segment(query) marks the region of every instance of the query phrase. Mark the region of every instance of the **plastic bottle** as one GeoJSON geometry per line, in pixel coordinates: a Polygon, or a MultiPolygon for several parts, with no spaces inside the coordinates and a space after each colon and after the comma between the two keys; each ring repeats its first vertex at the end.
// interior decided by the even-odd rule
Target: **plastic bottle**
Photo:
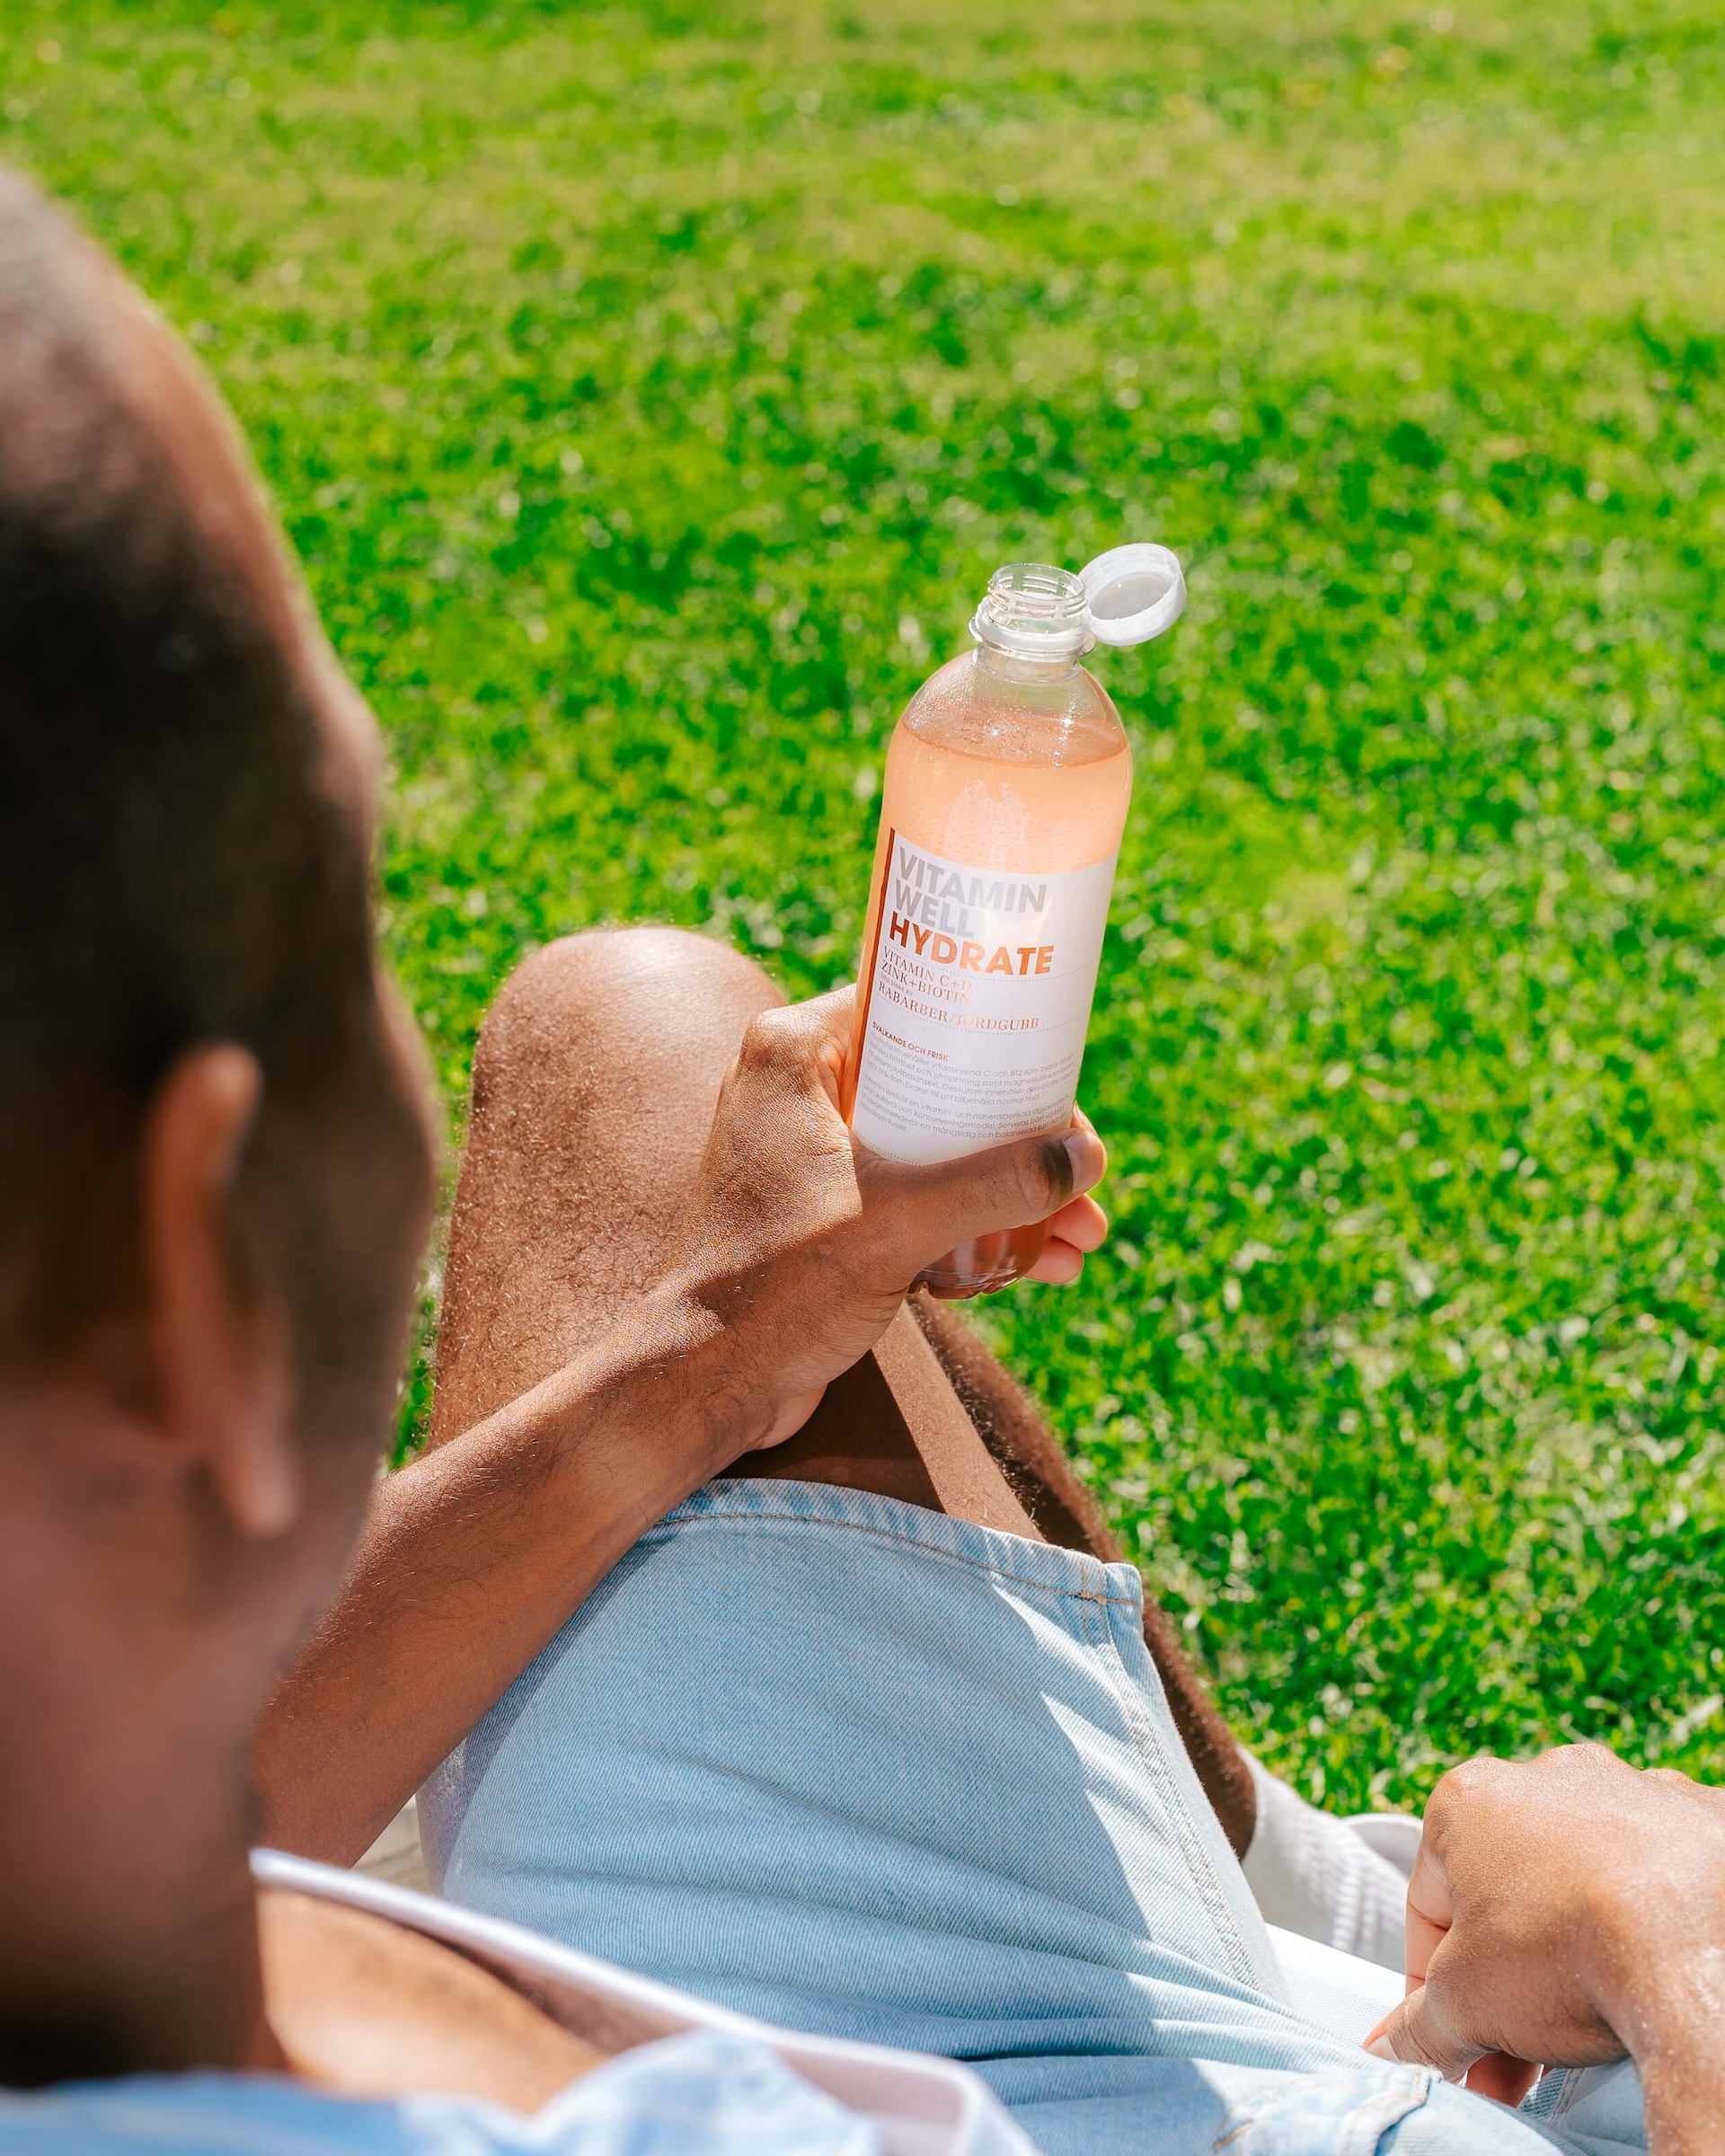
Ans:
{"type": "MultiPolygon", "coordinates": [[[[970,625],[975,648],[940,668],[910,700],[890,742],[844,1105],[857,1137],[887,1157],[926,1162],[954,1159],[1022,1135],[1062,1133],[1069,1127],[1131,781],[1130,749],[1110,697],[1079,662],[1094,643],[1135,644],[1162,633],[1182,611],[1186,593],[1178,559],[1165,547],[1136,543],[1105,552],[1078,575],[1040,564],[1014,564],[996,570],[970,625]]],[[[1033,1267],[1048,1237],[1046,1223],[975,1240],[951,1253],[922,1276],[935,1294],[953,1300],[999,1288],[1033,1267]]]]}

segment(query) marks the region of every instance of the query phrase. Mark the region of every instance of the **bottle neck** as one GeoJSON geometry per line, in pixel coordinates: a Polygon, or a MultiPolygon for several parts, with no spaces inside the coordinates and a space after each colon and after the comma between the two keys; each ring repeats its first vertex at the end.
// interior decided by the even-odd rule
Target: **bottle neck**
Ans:
{"type": "Polygon", "coordinates": [[[969,625],[985,665],[1004,678],[1022,682],[1054,683],[1071,678],[1094,640],[1088,621],[1086,598],[1080,580],[1065,570],[1047,564],[1014,563],[996,570],[969,625]]]}
{"type": "Polygon", "coordinates": [[[978,637],[975,655],[977,664],[986,673],[999,679],[1025,685],[1049,685],[1071,680],[1081,671],[1082,652],[1075,652],[1050,658],[1034,658],[1003,649],[978,637]]]}

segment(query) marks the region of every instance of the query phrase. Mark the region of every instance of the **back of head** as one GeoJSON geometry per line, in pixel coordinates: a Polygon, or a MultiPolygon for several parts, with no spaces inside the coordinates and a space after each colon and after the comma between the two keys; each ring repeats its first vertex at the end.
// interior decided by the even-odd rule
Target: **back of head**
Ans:
{"type": "Polygon", "coordinates": [[[375,729],[317,634],[234,432],[195,365],[96,248],[25,183],[0,172],[0,1722],[31,1737],[0,1763],[0,2084],[251,2055],[258,1980],[246,1846],[250,1736],[271,1686],[348,1559],[386,1425],[432,1180],[422,1087],[375,965],[367,897],[375,729]]]}
{"type": "Polygon", "coordinates": [[[139,1125],[153,1091],[177,1055],[198,1041],[234,1041],[263,1065],[265,1108],[255,1134],[271,1232],[311,1333],[364,1321],[365,1312],[320,1307],[316,1177],[296,1162],[376,1029],[364,823],[331,776],[330,725],[319,716],[316,646],[237,446],[187,358],[95,248],[24,181],[0,172],[0,1372],[61,1359],[95,1320],[134,1302],[139,1291],[135,1159],[139,1125]]]}

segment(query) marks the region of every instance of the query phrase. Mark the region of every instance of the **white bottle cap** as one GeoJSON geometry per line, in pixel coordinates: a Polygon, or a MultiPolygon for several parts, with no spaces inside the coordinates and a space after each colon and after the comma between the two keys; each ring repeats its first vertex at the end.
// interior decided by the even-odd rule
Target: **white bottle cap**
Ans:
{"type": "Polygon", "coordinates": [[[1179,559],[1169,548],[1151,543],[1136,543],[1110,549],[1087,563],[1079,574],[1085,602],[1085,624],[1097,642],[1110,646],[1135,646],[1161,635],[1181,615],[1186,601],[1186,588],[1179,559]]]}

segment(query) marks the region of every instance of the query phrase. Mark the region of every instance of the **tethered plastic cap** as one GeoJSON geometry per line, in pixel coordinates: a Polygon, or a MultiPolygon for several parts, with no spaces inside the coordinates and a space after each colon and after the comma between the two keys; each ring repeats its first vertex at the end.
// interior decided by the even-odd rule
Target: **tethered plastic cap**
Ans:
{"type": "Polygon", "coordinates": [[[1186,601],[1186,588],[1180,561],[1171,549],[1151,543],[1134,543],[1110,549],[1086,564],[1078,575],[1084,594],[1086,627],[1098,643],[1119,647],[1137,645],[1160,636],[1181,615],[1186,601]]]}

